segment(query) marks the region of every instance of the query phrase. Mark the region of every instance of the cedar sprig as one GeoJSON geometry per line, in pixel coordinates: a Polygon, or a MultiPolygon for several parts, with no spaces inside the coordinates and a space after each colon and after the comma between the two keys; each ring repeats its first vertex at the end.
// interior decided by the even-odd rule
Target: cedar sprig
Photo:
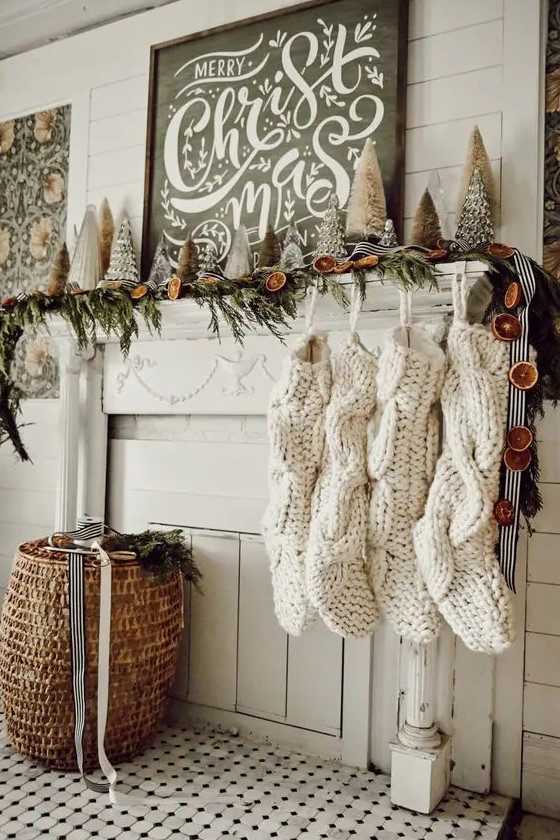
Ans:
{"type": "Polygon", "coordinates": [[[122,534],[114,531],[104,538],[103,547],[107,552],[118,551],[131,551],[135,552],[140,565],[149,573],[158,578],[162,578],[175,571],[179,571],[185,580],[192,583],[199,590],[202,575],[194,559],[192,550],[181,529],[174,529],[170,531],[148,530],[134,534],[122,534]]]}

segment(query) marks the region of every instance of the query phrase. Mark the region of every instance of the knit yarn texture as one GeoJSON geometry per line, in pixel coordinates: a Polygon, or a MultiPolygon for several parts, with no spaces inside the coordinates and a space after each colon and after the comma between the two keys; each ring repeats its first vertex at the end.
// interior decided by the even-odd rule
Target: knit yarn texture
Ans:
{"type": "Polygon", "coordinates": [[[325,337],[318,335],[307,335],[298,342],[286,359],[280,379],[273,388],[268,413],[268,427],[270,444],[269,459],[269,502],[262,524],[262,532],[271,566],[275,611],[280,624],[286,632],[299,636],[312,622],[317,613],[306,595],[304,564],[308,543],[312,497],[322,460],[325,436],[325,411],[330,398],[332,378],[330,352],[325,337]]]}
{"type": "Polygon", "coordinates": [[[331,399],[326,413],[325,430],[325,451],[321,474],[315,494],[306,570],[306,576],[309,598],[319,611],[328,628],[344,636],[361,637],[371,634],[378,619],[378,608],[370,586],[365,565],[369,499],[366,432],[375,404],[377,358],[364,348],[355,332],[342,348],[336,364],[331,399]]]}
{"type": "Polygon", "coordinates": [[[496,339],[485,326],[468,324],[464,319],[464,300],[460,303],[455,280],[455,317],[448,336],[448,367],[441,398],[445,427],[445,439],[441,456],[438,460],[424,515],[415,528],[414,539],[420,569],[429,592],[453,630],[471,650],[495,654],[510,646],[514,638],[511,596],[500,570],[495,548],[498,537],[498,527],[493,517],[493,506],[498,497],[500,468],[507,408],[509,345],[496,339]]]}
{"type": "Polygon", "coordinates": [[[398,634],[415,643],[427,643],[439,633],[440,619],[437,608],[429,594],[418,569],[412,534],[413,527],[423,512],[434,470],[439,446],[439,416],[435,406],[443,383],[445,359],[444,353],[426,329],[417,324],[407,328],[402,326],[392,330],[381,354],[377,381],[378,403],[375,418],[368,426],[368,468],[372,486],[368,547],[372,584],[380,609],[398,634]]]}

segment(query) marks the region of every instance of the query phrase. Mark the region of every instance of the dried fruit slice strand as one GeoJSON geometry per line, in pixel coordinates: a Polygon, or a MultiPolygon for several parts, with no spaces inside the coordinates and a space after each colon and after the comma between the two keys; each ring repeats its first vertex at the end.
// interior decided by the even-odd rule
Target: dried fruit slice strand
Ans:
{"type": "Polygon", "coordinates": [[[371,268],[377,265],[379,261],[378,256],[374,255],[368,255],[358,259],[354,261],[354,268],[359,269],[364,269],[371,268]]]}
{"type": "Polygon", "coordinates": [[[492,321],[492,334],[498,339],[504,341],[514,341],[518,339],[522,332],[522,327],[518,318],[514,315],[510,313],[502,313],[495,316],[492,321]]]}
{"type": "Polygon", "coordinates": [[[350,260],[344,260],[336,265],[333,270],[336,273],[342,274],[351,271],[355,264],[350,260]]]}
{"type": "Polygon", "coordinates": [[[510,471],[517,472],[527,469],[530,464],[532,459],[531,452],[527,449],[521,452],[519,452],[507,447],[504,452],[503,457],[504,464],[510,471]]]}
{"type": "Polygon", "coordinates": [[[313,263],[313,267],[317,272],[324,273],[328,273],[333,272],[337,264],[337,261],[335,257],[330,255],[320,255],[314,259],[313,263]]]}
{"type": "Polygon", "coordinates": [[[181,280],[178,276],[174,275],[168,282],[167,291],[168,298],[171,300],[175,300],[181,297],[182,293],[182,284],[181,280]]]}
{"type": "Polygon", "coordinates": [[[148,287],[144,284],[138,284],[130,291],[130,295],[132,299],[139,299],[145,296],[148,292],[148,287]]]}
{"type": "Polygon", "coordinates": [[[425,255],[428,260],[435,261],[445,258],[448,254],[447,250],[440,248],[435,248],[428,251],[425,255]]]}
{"type": "Polygon", "coordinates": [[[512,503],[506,499],[500,499],[494,504],[493,513],[494,517],[500,526],[506,527],[514,523],[515,515],[515,509],[512,503]]]}
{"type": "Polygon", "coordinates": [[[528,390],[535,386],[538,380],[538,371],[534,362],[525,361],[521,361],[514,364],[510,369],[508,373],[508,377],[511,383],[520,390],[528,390]]]}
{"type": "Polygon", "coordinates": [[[509,309],[517,308],[520,304],[522,299],[522,293],[521,286],[517,281],[512,281],[508,286],[504,298],[504,305],[509,309]]]}
{"type": "Polygon", "coordinates": [[[509,246],[505,245],[501,243],[493,243],[487,248],[486,253],[490,256],[498,258],[506,259],[514,255],[515,252],[514,249],[509,246]]]}
{"type": "Polygon", "coordinates": [[[508,447],[518,452],[522,452],[529,448],[533,441],[533,434],[529,428],[520,425],[512,427],[508,432],[507,437],[507,441],[508,447]]]}
{"type": "Polygon", "coordinates": [[[287,279],[285,273],[280,271],[276,271],[269,275],[266,281],[265,286],[268,291],[275,292],[280,290],[286,283],[287,279]]]}

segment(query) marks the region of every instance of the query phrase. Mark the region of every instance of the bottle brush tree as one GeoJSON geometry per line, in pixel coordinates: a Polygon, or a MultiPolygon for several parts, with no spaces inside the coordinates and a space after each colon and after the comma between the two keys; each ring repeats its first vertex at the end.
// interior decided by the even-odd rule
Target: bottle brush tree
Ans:
{"type": "Polygon", "coordinates": [[[272,225],[268,224],[259,256],[258,267],[268,267],[277,265],[279,263],[281,255],[281,247],[278,239],[272,225]]]}
{"type": "Polygon", "coordinates": [[[387,215],[386,201],[382,177],[374,144],[369,137],[365,143],[356,167],[347,208],[346,230],[347,236],[351,238],[366,239],[373,237],[378,238],[382,236],[387,215]]]}
{"type": "Polygon", "coordinates": [[[466,159],[458,192],[456,210],[457,218],[460,217],[475,170],[478,169],[485,191],[493,224],[497,224],[499,207],[498,192],[489,158],[479,128],[475,126],[471,135],[466,159]]]}
{"type": "Polygon", "coordinates": [[[68,250],[65,242],[63,242],[55,256],[51,266],[46,289],[46,294],[50,296],[62,295],[65,291],[70,268],[70,259],[68,250]]]}
{"type": "Polygon", "coordinates": [[[199,268],[199,259],[198,250],[190,232],[189,232],[180,250],[177,271],[177,275],[182,282],[191,282],[196,279],[199,268]]]}
{"type": "Polygon", "coordinates": [[[429,190],[426,188],[421,198],[414,217],[410,240],[411,244],[432,249],[436,249],[438,240],[442,238],[442,233],[439,216],[429,190]]]}

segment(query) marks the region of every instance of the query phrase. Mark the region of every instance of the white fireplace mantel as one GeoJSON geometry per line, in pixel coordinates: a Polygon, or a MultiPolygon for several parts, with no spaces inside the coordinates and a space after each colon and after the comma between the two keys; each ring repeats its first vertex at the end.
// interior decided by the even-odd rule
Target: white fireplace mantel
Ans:
{"type": "MultiPolygon", "coordinates": [[[[105,494],[107,451],[107,417],[112,414],[266,415],[271,386],[279,374],[287,347],[264,330],[250,331],[242,346],[235,342],[224,324],[220,341],[208,331],[208,312],[191,301],[162,302],[162,335],[153,335],[139,322],[139,338],[134,340],[128,358],[123,359],[116,339],[98,334],[95,347],[82,354],[64,321],[53,317],[49,332],[59,347],[61,363],[61,434],[56,527],[62,530],[74,527],[77,514],[105,515],[105,494]]],[[[449,782],[450,744],[437,736],[433,707],[436,650],[434,645],[425,656],[412,647],[408,651],[406,714],[393,748],[392,794],[398,803],[428,813],[443,795],[449,782]]],[[[344,702],[340,756],[347,764],[367,767],[370,759],[370,736],[373,639],[346,641],[344,664],[344,702]]],[[[357,328],[366,347],[381,346],[386,330],[398,323],[399,293],[394,285],[380,282],[374,273],[368,275],[367,292],[357,328]]],[[[413,296],[413,318],[439,324],[451,313],[451,280],[455,272],[466,272],[470,284],[482,276],[486,267],[480,263],[441,264],[439,290],[417,290],[413,296]]],[[[348,333],[349,317],[329,296],[318,299],[313,327],[327,331],[333,351],[348,333]]],[[[285,342],[306,329],[303,303],[285,342]]]]}

